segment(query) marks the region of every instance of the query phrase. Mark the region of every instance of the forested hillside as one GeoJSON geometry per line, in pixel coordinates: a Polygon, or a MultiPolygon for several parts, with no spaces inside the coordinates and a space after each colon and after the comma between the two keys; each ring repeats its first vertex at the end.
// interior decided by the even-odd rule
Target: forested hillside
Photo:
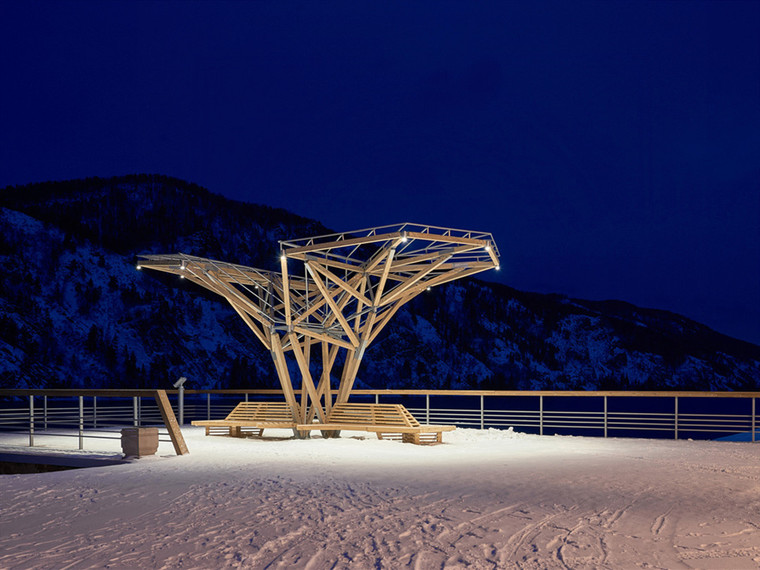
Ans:
{"type": "MultiPolygon", "coordinates": [[[[269,355],[231,309],[219,298],[173,277],[135,270],[136,254],[180,252],[274,270],[279,240],[329,232],[320,223],[283,210],[228,200],[198,186],[164,176],[139,175],[114,178],[65,181],[4,188],[0,193],[0,260],[4,272],[0,285],[0,387],[168,387],[178,376],[187,376],[195,388],[277,387],[276,375],[269,355]]],[[[358,376],[357,387],[506,388],[598,389],[612,388],[757,389],[760,384],[760,347],[727,337],[679,315],[636,307],[620,301],[596,302],[523,292],[470,278],[431,290],[408,304],[368,350],[358,376]]]]}

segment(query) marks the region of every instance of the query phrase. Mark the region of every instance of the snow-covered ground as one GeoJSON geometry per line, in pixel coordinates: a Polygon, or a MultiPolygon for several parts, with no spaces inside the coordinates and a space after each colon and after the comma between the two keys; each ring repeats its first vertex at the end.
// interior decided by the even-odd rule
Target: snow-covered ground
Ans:
{"type": "MultiPolygon", "coordinates": [[[[460,429],[444,435],[445,445],[426,447],[377,440],[367,434],[347,433],[339,440],[239,439],[204,436],[202,428],[184,428],[190,455],[175,457],[170,443],[161,443],[158,454],[121,465],[38,474],[0,476],[0,568],[434,568],[669,568],[760,568],[760,443],[645,440],[523,435],[510,431],[460,429]]],[[[0,450],[26,450],[23,436],[0,437],[0,450]]],[[[119,440],[87,440],[87,447],[118,452],[119,440]]],[[[76,446],[76,441],[38,437],[36,442],[51,447],[76,446]]]]}

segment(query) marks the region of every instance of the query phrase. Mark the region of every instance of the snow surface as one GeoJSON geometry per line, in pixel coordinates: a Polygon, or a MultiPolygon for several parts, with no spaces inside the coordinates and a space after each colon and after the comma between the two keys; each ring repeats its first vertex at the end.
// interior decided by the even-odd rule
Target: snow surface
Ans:
{"type": "MultiPolygon", "coordinates": [[[[342,439],[286,440],[287,432],[272,430],[263,440],[205,437],[203,428],[183,428],[190,455],[175,457],[170,443],[161,443],[158,455],[115,466],[26,475],[0,475],[0,568],[475,568],[668,568],[760,568],[760,446],[753,443],[594,438],[526,435],[512,431],[459,429],[444,435],[445,445],[423,447],[376,439],[372,435],[344,432],[342,439]]],[[[1,450],[29,450],[22,435],[0,437],[1,450]]],[[[45,449],[77,446],[77,440],[35,436],[45,449]]],[[[86,440],[86,447],[112,453],[119,450],[119,440],[86,440]]]]}

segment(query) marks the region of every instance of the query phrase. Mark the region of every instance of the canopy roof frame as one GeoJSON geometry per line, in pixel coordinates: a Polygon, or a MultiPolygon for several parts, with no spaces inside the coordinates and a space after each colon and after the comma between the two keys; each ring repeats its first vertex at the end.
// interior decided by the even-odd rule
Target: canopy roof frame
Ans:
{"type": "Polygon", "coordinates": [[[470,275],[499,268],[499,252],[491,233],[404,223],[332,234],[280,241],[280,271],[271,271],[179,253],[140,256],[138,267],[176,274],[225,298],[271,355],[286,399],[293,409],[294,420],[302,423],[316,417],[325,418],[333,403],[333,394],[337,394],[336,402],[347,402],[366,349],[403,305],[425,290],[470,275]],[[291,375],[285,357],[285,352],[293,352],[303,388],[300,402],[296,401],[291,375]],[[347,351],[337,390],[331,387],[332,370],[340,350],[347,351]],[[313,344],[320,344],[321,372],[315,375],[311,371],[313,344]],[[303,278],[296,269],[302,269],[303,278]],[[294,263],[302,267],[291,268],[294,263]]]}

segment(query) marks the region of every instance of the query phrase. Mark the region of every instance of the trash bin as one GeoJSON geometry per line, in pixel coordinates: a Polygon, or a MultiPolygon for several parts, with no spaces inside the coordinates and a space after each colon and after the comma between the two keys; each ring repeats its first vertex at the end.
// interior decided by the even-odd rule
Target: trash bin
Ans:
{"type": "Polygon", "coordinates": [[[152,427],[134,427],[130,428],[122,428],[121,435],[122,450],[125,456],[130,456],[139,457],[156,454],[158,446],[158,428],[152,427]]]}

